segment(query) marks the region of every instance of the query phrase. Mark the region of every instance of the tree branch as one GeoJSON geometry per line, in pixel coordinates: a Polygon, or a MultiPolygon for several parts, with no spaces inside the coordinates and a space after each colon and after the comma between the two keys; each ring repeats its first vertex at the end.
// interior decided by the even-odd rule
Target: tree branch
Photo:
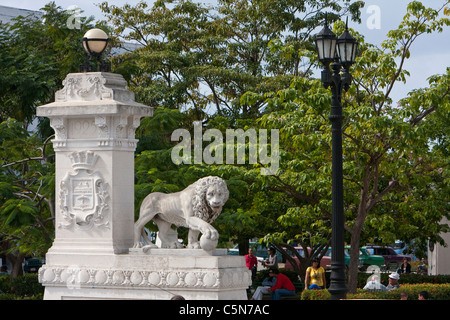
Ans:
{"type": "Polygon", "coordinates": [[[426,110],[416,117],[414,119],[410,120],[410,124],[413,126],[417,125],[418,123],[428,115],[435,111],[438,107],[439,106],[434,106],[426,110]]]}
{"type": "Polygon", "coordinates": [[[41,156],[42,157],[31,157],[16,161],[6,164],[2,165],[3,169],[4,168],[18,164],[30,161],[41,161],[46,160],[45,158],[41,156]]]}
{"type": "Polygon", "coordinates": [[[30,161],[48,161],[49,158],[54,156],[54,154],[49,156],[46,155],[46,150],[47,146],[50,141],[55,135],[51,135],[44,141],[42,149],[40,148],[39,148],[41,151],[41,156],[39,157],[30,157],[16,161],[2,165],[3,168],[9,167],[14,165],[30,161]]]}

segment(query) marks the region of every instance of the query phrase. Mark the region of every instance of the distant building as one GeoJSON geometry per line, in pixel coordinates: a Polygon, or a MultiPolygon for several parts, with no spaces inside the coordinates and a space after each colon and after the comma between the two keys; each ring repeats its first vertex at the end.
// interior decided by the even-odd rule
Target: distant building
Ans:
{"type": "Polygon", "coordinates": [[[0,23],[7,23],[11,22],[12,19],[17,17],[20,16],[26,17],[30,15],[32,15],[39,19],[43,16],[43,13],[39,11],[36,11],[24,9],[9,7],[0,5],[0,23]]]}
{"type": "MultiPolygon", "coordinates": [[[[32,15],[37,19],[41,19],[44,14],[44,12],[25,9],[9,7],[0,5],[0,23],[7,23],[11,22],[13,18],[20,16],[25,17],[32,15]]],[[[143,46],[137,43],[131,43],[127,42],[122,44],[122,46],[118,48],[112,48],[111,53],[113,55],[118,55],[123,53],[127,51],[133,51],[143,46]]]]}

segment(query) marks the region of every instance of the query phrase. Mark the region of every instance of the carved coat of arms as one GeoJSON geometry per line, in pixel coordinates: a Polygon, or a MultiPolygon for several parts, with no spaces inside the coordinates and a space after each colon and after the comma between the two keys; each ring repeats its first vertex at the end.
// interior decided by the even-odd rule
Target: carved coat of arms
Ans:
{"type": "Polygon", "coordinates": [[[108,186],[103,180],[101,176],[98,172],[92,172],[98,156],[91,151],[82,151],[69,154],[72,164],[73,172],[68,172],[61,181],[60,186],[60,207],[62,215],[67,224],[60,223],[59,227],[68,228],[74,227],[78,229],[89,230],[94,226],[99,227],[105,227],[109,228],[109,222],[106,216],[109,201],[108,186]]]}

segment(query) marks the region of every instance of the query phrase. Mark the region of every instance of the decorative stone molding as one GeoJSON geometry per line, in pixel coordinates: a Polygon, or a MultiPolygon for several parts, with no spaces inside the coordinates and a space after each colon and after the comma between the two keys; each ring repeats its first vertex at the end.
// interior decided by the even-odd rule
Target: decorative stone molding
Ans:
{"type": "Polygon", "coordinates": [[[95,116],[95,124],[99,130],[98,131],[98,138],[103,139],[108,139],[110,136],[110,132],[108,124],[108,120],[106,116],[102,115],[97,115],[99,116],[95,116]]]}
{"type": "Polygon", "coordinates": [[[134,151],[136,147],[135,130],[139,125],[141,117],[152,116],[154,109],[134,101],[134,92],[128,90],[126,80],[119,74],[100,72],[92,72],[88,73],[69,73],[63,83],[63,88],[55,93],[55,102],[37,108],[37,115],[50,118],[50,124],[55,131],[55,139],[53,140],[55,151],[64,151],[79,147],[92,150],[109,150],[134,151]]]}
{"type": "Polygon", "coordinates": [[[55,102],[78,101],[106,100],[129,101],[134,101],[134,92],[126,90],[127,84],[121,75],[110,73],[94,72],[92,73],[80,73],[70,74],[63,82],[64,88],[58,91],[55,95],[55,102]]]}
{"type": "Polygon", "coordinates": [[[58,140],[63,140],[67,139],[66,125],[66,121],[65,118],[61,117],[50,118],[50,123],[51,127],[55,130],[55,138],[58,140]]]}
{"type": "MultiPolygon", "coordinates": [[[[121,116],[117,118],[116,117],[117,123],[115,124],[116,128],[115,137],[119,139],[129,138],[128,137],[128,133],[126,129],[128,125],[128,117],[126,116],[121,116]]],[[[133,131],[131,135],[130,136],[133,140],[135,136],[133,131]]]]}
{"type": "Polygon", "coordinates": [[[90,151],[82,151],[80,152],[73,152],[68,155],[72,163],[73,172],[68,172],[60,183],[59,203],[62,216],[67,224],[59,223],[58,228],[75,228],[81,230],[90,230],[93,226],[109,228],[109,222],[106,215],[109,205],[110,198],[108,192],[108,184],[105,184],[101,175],[97,172],[91,173],[99,156],[90,151]]]}
{"type": "Polygon", "coordinates": [[[114,268],[93,268],[81,266],[53,266],[44,265],[39,270],[39,282],[46,286],[66,286],[82,288],[85,287],[124,287],[148,288],[181,289],[187,288],[204,289],[211,289],[245,287],[251,286],[251,276],[250,271],[244,268],[220,270],[180,270],[172,269],[171,271],[161,270],[120,269],[114,268]]]}

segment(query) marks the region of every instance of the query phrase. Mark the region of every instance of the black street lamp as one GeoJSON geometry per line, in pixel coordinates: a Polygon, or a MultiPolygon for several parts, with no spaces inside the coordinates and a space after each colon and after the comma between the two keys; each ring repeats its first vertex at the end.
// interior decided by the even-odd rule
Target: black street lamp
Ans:
{"type": "Polygon", "coordinates": [[[341,101],[342,90],[347,91],[351,83],[351,76],[349,72],[350,66],[354,63],[358,44],[356,40],[348,31],[348,18],[345,32],[338,38],[329,28],[326,20],[322,31],[316,35],[315,40],[319,59],[325,68],[322,72],[321,79],[326,88],[331,88],[332,96],[331,114],[329,118],[332,124],[332,253],[330,285],[329,290],[332,300],[345,299],[348,289],[346,283],[344,248],[344,222],[343,199],[343,176],[342,145],[342,123],[343,119],[341,101]]]}
{"type": "Polygon", "coordinates": [[[91,63],[93,57],[97,59],[97,71],[110,72],[111,66],[109,62],[104,62],[101,58],[102,54],[106,48],[109,41],[108,35],[102,30],[97,28],[95,28],[87,31],[82,39],[82,44],[84,49],[89,57],[80,67],[80,72],[88,72],[93,71],[91,63]]]}

